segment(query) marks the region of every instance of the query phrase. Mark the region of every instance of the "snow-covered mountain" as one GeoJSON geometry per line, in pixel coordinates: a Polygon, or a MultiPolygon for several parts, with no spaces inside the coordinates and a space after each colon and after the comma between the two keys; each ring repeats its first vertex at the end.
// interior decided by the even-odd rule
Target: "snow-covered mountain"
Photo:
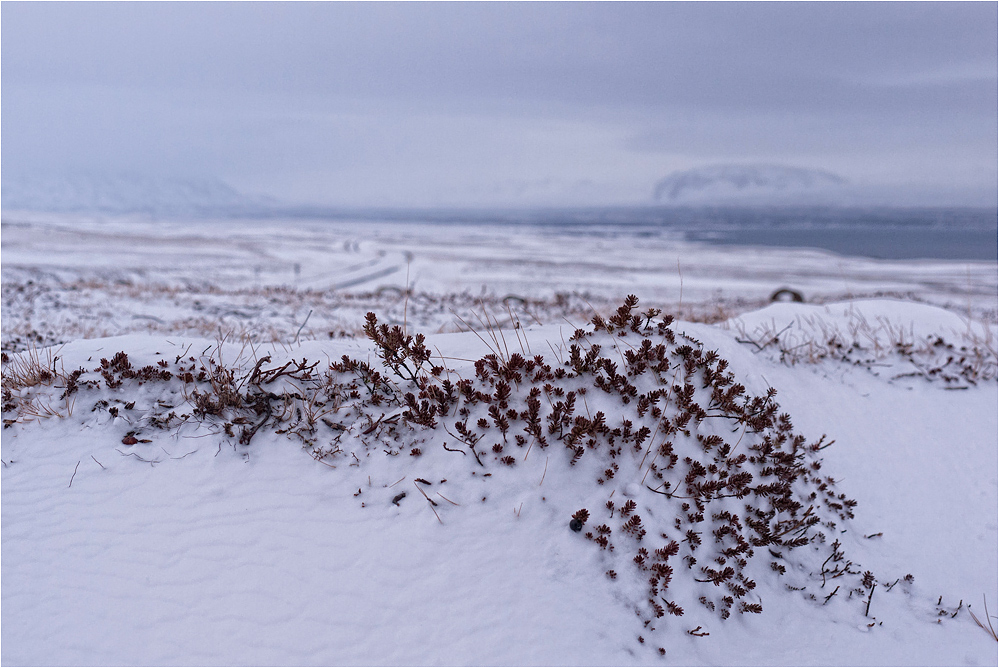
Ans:
{"type": "Polygon", "coordinates": [[[826,171],[779,165],[716,165],[675,172],[658,182],[654,189],[654,198],[660,202],[680,204],[724,204],[833,203],[848,182],[841,177],[826,171]]]}
{"type": "Polygon", "coordinates": [[[123,214],[142,213],[154,216],[247,215],[274,209],[280,203],[269,198],[246,196],[220,180],[206,179],[154,178],[134,175],[119,175],[109,176],[76,174],[62,177],[28,175],[4,176],[0,198],[3,211],[17,210],[42,212],[123,214]]]}

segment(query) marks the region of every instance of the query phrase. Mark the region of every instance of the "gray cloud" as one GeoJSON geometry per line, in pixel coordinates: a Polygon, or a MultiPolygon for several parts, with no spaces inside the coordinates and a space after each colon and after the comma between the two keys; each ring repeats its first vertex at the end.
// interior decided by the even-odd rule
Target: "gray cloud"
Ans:
{"type": "Polygon", "coordinates": [[[244,188],[315,201],[379,204],[520,203],[523,191],[502,184],[547,183],[528,204],[648,200],[654,183],[672,171],[725,161],[780,162],[825,168],[874,184],[922,183],[993,199],[996,175],[997,7],[994,3],[593,3],[575,4],[273,3],[6,3],[2,3],[3,171],[111,169],[155,174],[221,176],[244,188]],[[956,186],[940,174],[966,174],[956,186]]]}

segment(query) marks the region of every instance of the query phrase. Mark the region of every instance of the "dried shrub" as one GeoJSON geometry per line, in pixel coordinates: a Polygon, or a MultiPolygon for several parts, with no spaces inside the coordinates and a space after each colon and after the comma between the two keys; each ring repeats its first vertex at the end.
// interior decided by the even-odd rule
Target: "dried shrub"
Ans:
{"type": "MultiPolygon", "coordinates": [[[[442,442],[445,450],[468,455],[468,465],[488,476],[516,465],[512,447],[563,457],[581,485],[605,491],[610,518],[583,535],[619,562],[608,577],[637,577],[648,594],[640,609],[647,626],[666,615],[681,617],[694,601],[680,601],[669,589],[677,577],[689,581],[699,604],[723,620],[735,613],[761,613],[750,571],[790,577],[789,555],[831,551],[825,562],[811,570],[816,582],[834,579],[867,592],[877,580],[847,559],[836,538],[842,523],[853,517],[854,501],[836,491],[834,481],[820,474],[825,438],[812,442],[794,431],[790,416],[780,410],[773,388],[756,397],[738,382],[727,361],[692,338],[672,328],[673,318],[654,309],[637,312],[638,299],[631,296],[607,319],[595,315],[589,328],[579,328],[553,358],[498,350],[475,361],[471,378],[432,366],[424,337],[382,324],[369,312],[364,329],[382,364],[369,364],[345,356],[323,368],[304,359],[275,366],[268,357],[223,364],[220,345],[207,359],[183,358],[136,370],[123,351],[90,372],[73,373],[71,384],[80,393],[102,379],[107,388],[122,392],[133,384],[166,382],[175,377],[184,386],[190,414],[152,410],[143,418],[148,426],[166,428],[186,419],[197,419],[247,447],[261,428],[299,437],[315,459],[332,466],[350,457],[339,445],[345,434],[370,449],[419,458],[423,451],[413,443],[442,442]],[[616,506],[609,495],[632,482],[640,493],[616,506]],[[587,407],[594,395],[616,407],[611,416],[587,407]]],[[[591,514],[584,508],[573,514],[570,527],[579,533],[591,514]]],[[[698,625],[690,635],[707,636],[698,625]]]]}

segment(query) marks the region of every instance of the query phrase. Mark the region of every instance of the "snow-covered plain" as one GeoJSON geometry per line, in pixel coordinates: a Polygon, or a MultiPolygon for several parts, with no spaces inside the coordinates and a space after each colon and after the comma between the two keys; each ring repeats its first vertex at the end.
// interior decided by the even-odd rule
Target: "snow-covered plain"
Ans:
{"type": "Polygon", "coordinates": [[[472,323],[483,303],[500,322],[511,325],[509,307],[526,322],[559,323],[564,315],[587,321],[595,308],[612,311],[628,293],[686,319],[717,322],[741,312],[765,306],[775,289],[796,288],[809,303],[877,296],[925,301],[980,319],[996,321],[997,263],[978,261],[878,260],[841,256],[822,251],[759,247],[737,248],[690,243],[644,229],[432,224],[271,221],[212,222],[84,218],[5,212],[3,235],[4,335],[42,342],[136,332],[197,334],[211,339],[221,330],[291,341],[308,317],[300,337],[317,338],[357,333],[365,311],[375,310],[383,321],[407,322],[428,333],[462,329],[451,310],[472,323]],[[404,300],[407,283],[414,294],[404,300]]]}
{"type": "MultiPolygon", "coordinates": [[[[33,218],[16,219],[3,227],[2,646],[4,664],[602,665],[996,665],[997,642],[973,621],[997,611],[997,500],[996,263],[883,262],[786,249],[727,249],[608,233],[581,237],[544,230],[449,226],[260,224],[233,226],[33,218]],[[507,361],[516,353],[563,368],[575,335],[596,312],[609,317],[629,293],[641,297],[636,313],[654,307],[687,317],[671,325],[681,345],[684,334],[729,362],[727,371],[755,397],[776,388],[776,399],[807,443],[836,443],[807,455],[857,507],[827,537],[796,548],[758,546],[744,569],[755,585],[741,599],[764,609],[723,619],[697,600],[721,596],[725,588],[699,582],[711,548],[707,530],[696,568],[679,561],[693,549],[673,523],[678,501],[661,493],[701,446],[675,433],[678,469],[651,469],[647,455],[665,440],[659,432],[614,457],[597,447],[577,460],[561,442],[515,444],[525,422],[517,417],[508,438],[491,422],[477,450],[454,435],[457,412],[424,427],[403,416],[404,404],[360,405],[357,397],[318,406],[314,379],[280,377],[267,391],[286,397],[287,409],[196,411],[198,395],[220,397],[211,382],[183,381],[184,370],[231,368],[240,391],[250,392],[253,370],[317,362],[316,375],[346,356],[381,369],[377,347],[359,331],[369,309],[383,322],[427,333],[427,348],[446,379],[477,379],[474,362],[490,352],[507,361]],[[661,533],[681,544],[664,597],[685,611],[657,617],[647,601],[649,571],[632,561],[643,545],[651,553],[668,542],[661,533]],[[115,388],[96,368],[125,351],[132,368],[171,372],[169,377],[126,378],[115,388]],[[624,502],[633,500],[649,534],[640,541],[622,528],[624,502]],[[785,285],[803,293],[808,303],[767,304],[770,293],[785,285]],[[297,410],[317,413],[319,431],[293,433],[297,410]],[[602,523],[611,528],[612,552],[584,536],[602,523]],[[570,518],[583,507],[591,514],[582,532],[570,531],[570,518]],[[878,581],[872,592],[853,589],[868,569],[878,581]],[[81,367],[77,391],[65,396],[68,376],[81,367]],[[834,577],[831,564],[848,562],[850,574],[834,577]],[[838,539],[846,558],[829,561],[838,539]]],[[[576,415],[654,425],[635,405],[591,385],[576,415]]],[[[644,336],[665,343],[661,329],[588,335],[623,369],[644,336]]],[[[699,428],[749,450],[759,439],[711,417],[699,428]]],[[[384,369],[400,398],[414,384],[384,369]]],[[[730,497],[709,507],[743,511],[730,497]]],[[[545,412],[558,400],[546,391],[545,412]]]]}

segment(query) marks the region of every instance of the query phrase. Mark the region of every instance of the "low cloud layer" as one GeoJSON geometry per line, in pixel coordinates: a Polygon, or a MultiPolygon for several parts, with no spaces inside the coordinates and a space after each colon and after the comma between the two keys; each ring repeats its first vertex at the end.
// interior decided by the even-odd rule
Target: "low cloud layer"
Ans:
{"type": "Polygon", "coordinates": [[[654,202],[656,184],[674,172],[724,165],[770,164],[829,171],[847,178],[868,201],[907,204],[994,204],[997,173],[997,9],[994,3],[841,4],[729,3],[552,4],[138,3],[92,4],[6,3],[2,4],[3,174],[8,177],[96,174],[150,178],[221,179],[244,193],[319,204],[362,206],[444,206],[641,204],[654,202]]]}

